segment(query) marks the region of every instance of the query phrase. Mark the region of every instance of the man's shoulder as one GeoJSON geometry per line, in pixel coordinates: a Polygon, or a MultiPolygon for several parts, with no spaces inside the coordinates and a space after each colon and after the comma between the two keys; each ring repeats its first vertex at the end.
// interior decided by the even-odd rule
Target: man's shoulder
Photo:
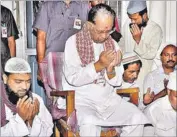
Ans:
{"type": "Polygon", "coordinates": [[[154,21],[150,20],[149,19],[148,24],[147,26],[153,30],[157,30],[155,31],[159,30],[157,31],[162,31],[162,30],[159,24],[154,21]]]}
{"type": "Polygon", "coordinates": [[[72,40],[76,39],[76,37],[77,33],[72,35],[66,40],[69,41],[74,41],[72,40]]]}
{"type": "Polygon", "coordinates": [[[39,101],[39,102],[43,101],[42,97],[37,94],[33,92],[32,94],[33,98],[37,98],[39,101]]]}
{"type": "Polygon", "coordinates": [[[76,38],[76,34],[78,33],[72,35],[66,40],[65,49],[65,51],[68,47],[71,51],[71,49],[73,46],[71,45],[75,45],[76,38]]]}
{"type": "Polygon", "coordinates": [[[5,6],[1,5],[1,16],[4,14],[12,14],[10,9],[6,8],[5,6]]]}
{"type": "Polygon", "coordinates": [[[161,75],[159,74],[163,74],[162,69],[160,66],[159,67],[152,71],[147,74],[147,77],[157,77],[161,75]]]}

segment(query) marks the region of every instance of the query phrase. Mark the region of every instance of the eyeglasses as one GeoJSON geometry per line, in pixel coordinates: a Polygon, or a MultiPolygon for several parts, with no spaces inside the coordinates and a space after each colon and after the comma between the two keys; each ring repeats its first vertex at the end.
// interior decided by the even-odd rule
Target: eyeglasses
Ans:
{"type": "Polygon", "coordinates": [[[115,30],[115,28],[114,28],[110,30],[104,31],[105,30],[100,30],[96,29],[95,25],[94,28],[94,29],[96,33],[100,35],[103,34],[111,35],[115,30]]]}

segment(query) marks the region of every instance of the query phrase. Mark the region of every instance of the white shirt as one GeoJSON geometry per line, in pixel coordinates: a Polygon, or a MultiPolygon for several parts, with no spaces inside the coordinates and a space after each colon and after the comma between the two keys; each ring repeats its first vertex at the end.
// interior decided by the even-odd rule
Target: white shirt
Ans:
{"type": "Polygon", "coordinates": [[[15,116],[12,111],[5,105],[6,116],[6,120],[10,121],[5,125],[6,126],[1,127],[1,136],[27,136],[25,135],[32,136],[51,136],[51,135],[53,132],[53,122],[51,114],[49,112],[45,106],[41,97],[34,93],[32,93],[33,97],[38,99],[39,103],[40,103],[39,114],[35,116],[33,122],[32,127],[26,125],[22,118],[16,112],[15,116]]]}
{"type": "Polygon", "coordinates": [[[145,113],[146,115],[152,123],[153,127],[146,127],[144,130],[144,136],[154,136],[159,137],[163,136],[167,137],[173,137],[177,135],[176,132],[177,131],[176,126],[177,113],[176,112],[172,107],[169,101],[168,95],[164,97],[157,100],[151,104],[145,109],[145,113]]]}
{"type": "Polygon", "coordinates": [[[153,90],[155,94],[159,93],[161,91],[165,88],[164,85],[164,79],[168,79],[167,80],[169,79],[169,75],[165,74],[163,69],[162,66],[159,66],[157,69],[151,72],[145,77],[144,82],[144,93],[146,93],[148,88],[150,87],[152,92],[153,90]]]}
{"type": "MultiPolygon", "coordinates": [[[[121,65],[115,68],[116,73],[115,77],[109,80],[106,73],[104,75],[106,82],[104,87],[101,79],[100,81],[100,73],[97,73],[94,66],[94,62],[89,64],[85,67],[81,67],[81,61],[76,48],[76,35],[73,35],[67,40],[65,48],[64,59],[64,74],[65,76],[62,81],[64,90],[75,90],[75,103],[78,121],[78,125],[85,124],[90,124],[103,126],[124,125],[140,124],[148,122],[147,120],[137,108],[132,104],[125,101],[118,95],[114,91],[113,86],[120,86],[122,82],[123,66],[121,65]],[[136,121],[132,119],[132,112],[136,118],[137,117],[136,121]],[[94,81],[97,80],[101,82],[96,84],[95,85],[94,81]]],[[[95,62],[99,59],[99,55],[103,50],[103,44],[99,44],[93,43],[94,48],[95,62]]],[[[114,42],[117,50],[119,48],[115,41],[114,42]]],[[[60,109],[60,104],[61,102],[57,101],[60,109]]]]}

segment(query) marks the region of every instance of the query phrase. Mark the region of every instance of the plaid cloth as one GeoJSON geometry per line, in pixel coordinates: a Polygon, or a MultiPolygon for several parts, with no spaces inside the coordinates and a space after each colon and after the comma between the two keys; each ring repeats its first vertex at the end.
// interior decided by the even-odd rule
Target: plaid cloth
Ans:
{"type": "Polygon", "coordinates": [[[39,65],[40,73],[41,71],[41,76],[44,86],[45,89],[48,97],[50,98],[50,92],[53,90],[60,90],[64,89],[62,87],[62,73],[63,61],[63,57],[64,53],[62,52],[49,52],[47,56],[44,59],[39,65]]]}
{"type": "MultiPolygon", "coordinates": [[[[95,61],[94,52],[93,46],[93,42],[91,38],[90,33],[87,27],[87,23],[86,25],[85,23],[81,31],[79,31],[76,35],[76,45],[79,56],[81,60],[82,64],[83,67],[92,62],[95,61]]],[[[113,50],[115,49],[113,40],[112,39],[110,35],[107,40],[104,43],[104,49],[107,50],[113,50]]]]}
{"type": "MultiPolygon", "coordinates": [[[[62,76],[63,70],[62,72],[63,65],[63,61],[64,53],[62,52],[49,52],[47,56],[44,59],[39,65],[40,73],[41,71],[41,76],[47,96],[48,100],[48,104],[47,104],[53,118],[54,119],[59,119],[65,116],[66,116],[66,110],[62,109],[60,109],[57,107],[56,100],[52,100],[51,95],[50,97],[50,92],[53,90],[57,90],[61,91],[63,90],[62,85],[62,76]]],[[[75,134],[77,130],[77,122],[76,111],[73,111],[73,112],[69,118],[68,117],[67,123],[71,128],[71,129],[75,134]]]]}

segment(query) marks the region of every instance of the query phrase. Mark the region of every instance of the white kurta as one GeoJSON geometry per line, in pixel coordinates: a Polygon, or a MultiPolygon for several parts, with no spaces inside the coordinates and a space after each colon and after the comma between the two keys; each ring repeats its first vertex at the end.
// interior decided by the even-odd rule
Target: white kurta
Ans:
{"type": "MultiPolygon", "coordinates": [[[[63,80],[63,86],[64,90],[72,89],[75,90],[75,101],[79,127],[80,125],[80,133],[87,132],[90,130],[84,130],[83,125],[109,126],[113,126],[139,124],[143,124],[149,122],[146,118],[136,106],[123,100],[120,96],[117,95],[114,91],[113,85],[117,86],[121,85],[122,79],[123,69],[122,65],[121,65],[115,69],[116,73],[116,77],[109,80],[106,73],[104,75],[106,82],[104,87],[102,83],[95,84],[94,81],[97,80],[101,82],[100,77],[101,79],[100,73],[96,73],[95,67],[93,62],[89,64],[85,67],[81,67],[81,61],[78,54],[76,47],[76,35],[74,35],[68,39],[66,43],[65,49],[64,72],[65,77],[67,81],[63,80]]],[[[103,44],[99,44],[93,43],[94,49],[95,59],[95,63],[99,59],[99,55],[103,50],[103,44]]],[[[91,134],[91,130],[89,135],[88,133],[87,136],[90,135],[96,136],[98,134],[91,134]]],[[[116,48],[118,50],[118,44],[116,48]]],[[[134,128],[130,129],[133,130],[134,128]]],[[[87,128],[89,127],[84,127],[87,128]]]]}
{"type": "Polygon", "coordinates": [[[6,120],[10,121],[5,125],[6,126],[1,127],[1,136],[9,136],[7,137],[14,136],[27,136],[25,135],[32,136],[39,136],[44,137],[51,136],[51,135],[53,132],[53,122],[51,114],[49,112],[45,106],[41,97],[34,93],[32,93],[34,98],[37,98],[40,104],[40,107],[38,115],[36,115],[33,121],[32,127],[26,125],[22,118],[17,114],[13,115],[13,112],[6,106],[5,105],[6,116],[6,120]]]}
{"type": "Polygon", "coordinates": [[[175,110],[172,107],[169,101],[168,95],[164,97],[157,100],[151,104],[146,108],[145,113],[151,122],[152,122],[153,126],[154,127],[146,127],[144,130],[144,136],[149,136],[147,137],[153,136],[160,137],[164,136],[167,137],[175,137],[177,135],[176,133],[177,129],[176,124],[177,115],[175,110]]]}
{"type": "Polygon", "coordinates": [[[164,79],[168,79],[167,80],[169,79],[169,75],[165,74],[163,69],[162,66],[159,66],[158,68],[151,72],[145,77],[144,82],[144,94],[146,93],[148,88],[150,87],[152,92],[153,90],[155,94],[159,93],[161,91],[165,88],[164,85],[164,79]]]}
{"type": "Polygon", "coordinates": [[[155,58],[158,50],[161,44],[162,40],[162,31],[159,25],[154,22],[151,20],[149,20],[146,27],[144,28],[143,29],[143,33],[141,37],[141,40],[139,44],[136,43],[133,38],[129,29],[129,23],[131,22],[127,22],[124,27],[122,32],[123,38],[120,43],[124,50],[124,52],[135,52],[140,58],[142,62],[142,67],[138,77],[138,79],[137,81],[140,86],[140,90],[143,90],[143,82],[144,78],[151,70],[154,58],[155,58]]]}

